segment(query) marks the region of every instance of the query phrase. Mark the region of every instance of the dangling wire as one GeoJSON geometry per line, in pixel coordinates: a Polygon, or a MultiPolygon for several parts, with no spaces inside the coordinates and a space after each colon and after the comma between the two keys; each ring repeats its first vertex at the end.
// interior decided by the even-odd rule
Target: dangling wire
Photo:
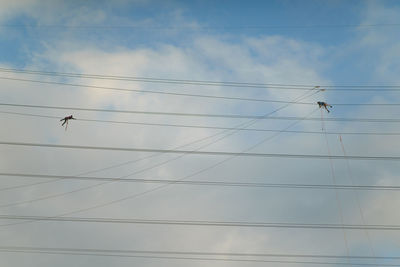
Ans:
{"type": "MultiPolygon", "coordinates": [[[[332,181],[335,186],[337,185],[336,178],[333,165],[329,143],[327,135],[325,128],[324,118],[322,109],[320,109],[321,111],[321,127],[325,137],[330,165],[332,181]]],[[[338,191],[335,187],[335,193],[340,221],[342,226],[344,225],[343,213],[341,204],[338,191]]],[[[348,241],[346,231],[343,227],[342,229],[347,256],[346,258],[348,263],[350,264],[349,258],[350,254],[349,252],[348,241]]]]}
{"type": "MultiPolygon", "coordinates": [[[[354,180],[354,178],[351,171],[350,165],[344,145],[341,135],[339,135],[339,138],[343,155],[345,156],[348,175],[353,186],[355,185],[354,180]]],[[[362,222],[362,223],[365,227],[366,224],[365,219],[363,211],[361,207],[359,195],[357,191],[353,189],[353,192],[355,196],[359,211],[362,222]]],[[[372,242],[368,229],[364,229],[364,232],[369,243],[370,248],[372,256],[373,256],[376,264],[377,264],[375,256],[376,255],[372,242]]]]}

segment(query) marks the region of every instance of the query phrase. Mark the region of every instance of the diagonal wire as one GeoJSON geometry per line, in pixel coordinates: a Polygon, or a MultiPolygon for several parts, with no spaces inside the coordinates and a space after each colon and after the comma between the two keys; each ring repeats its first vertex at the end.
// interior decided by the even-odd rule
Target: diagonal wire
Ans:
{"type": "MultiPolygon", "coordinates": [[[[324,135],[327,147],[329,159],[331,175],[332,181],[334,185],[337,185],[336,177],[335,174],[333,164],[331,157],[331,153],[330,149],[327,135],[325,134],[324,135]]],[[[338,209],[339,217],[342,226],[343,224],[344,226],[344,221],[342,208],[339,196],[338,190],[335,189],[335,195],[338,209]]],[[[347,257],[351,256],[350,255],[347,236],[346,231],[343,226],[342,230],[344,241],[346,252],[347,257]]],[[[325,133],[325,129],[324,119],[323,112],[324,112],[322,108],[320,108],[321,114],[321,123],[322,131],[325,133]]],[[[350,263],[349,258],[347,258],[347,262],[350,263]]]]}
{"type": "MultiPolygon", "coordinates": [[[[141,192],[137,194],[132,195],[112,201],[81,209],[61,214],[56,216],[62,216],[69,215],[106,206],[107,206],[130,199],[135,198],[154,191],[161,189],[174,183],[166,184],[141,192]]],[[[150,167],[124,176],[119,178],[125,178],[163,165],[172,161],[180,158],[186,155],[186,153],[181,155],[150,167]]],[[[228,160],[223,160],[207,168],[201,170],[190,175],[189,175],[177,180],[184,180],[222,164],[228,160]]],[[[308,91],[295,99],[295,100],[299,101],[307,97],[310,97],[320,92],[320,90],[317,90],[313,93],[311,92],[318,88],[313,88],[308,91]]],[[[197,149],[198,150],[215,143],[237,132],[239,130],[235,130],[220,138],[208,144],[202,146],[197,149]]],[[[249,122],[238,125],[238,127],[249,127],[259,121],[255,119],[249,122]]],[[[271,112],[266,114],[265,117],[277,112],[280,110],[285,108],[291,104],[287,104],[271,112]]],[[[27,221],[25,222],[20,222],[16,223],[4,224],[0,225],[0,226],[9,226],[18,224],[22,224],[31,222],[33,221],[27,221]]],[[[93,185],[90,188],[113,182],[113,181],[109,182],[106,182],[93,185]]],[[[14,205],[18,205],[22,203],[20,201],[19,203],[14,203],[6,204],[7,206],[14,205]]],[[[79,191],[89,189],[89,187],[84,189],[79,191]]],[[[251,149],[254,147],[252,145],[251,149]]],[[[74,193],[73,191],[69,193],[74,193]]],[[[228,158],[230,159],[234,157],[228,158]]],[[[78,190],[74,190],[75,192],[78,190]]],[[[65,195],[66,193],[62,194],[65,195]]]]}
{"type": "MultiPolygon", "coordinates": [[[[366,222],[365,217],[363,211],[361,207],[359,194],[358,194],[357,190],[353,190],[360,215],[363,225],[366,225],[366,222]]],[[[372,256],[376,256],[376,255],[372,241],[369,233],[367,229],[364,229],[364,232],[369,243],[370,248],[372,256]]],[[[351,184],[354,185],[354,180],[350,166],[350,164],[348,160],[346,160],[346,164],[349,178],[350,178],[351,184]]],[[[339,134],[339,138],[341,146],[342,151],[345,156],[347,155],[342,138],[339,134]]],[[[375,262],[376,264],[376,259],[375,262]]]]}

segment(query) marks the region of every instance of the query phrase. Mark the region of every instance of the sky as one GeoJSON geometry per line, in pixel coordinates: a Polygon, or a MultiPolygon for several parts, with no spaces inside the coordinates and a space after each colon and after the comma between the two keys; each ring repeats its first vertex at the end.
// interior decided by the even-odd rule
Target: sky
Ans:
{"type": "Polygon", "coordinates": [[[363,160],[257,157],[82,149],[11,145],[6,142],[55,145],[246,153],[342,156],[347,156],[398,157],[400,128],[398,124],[400,96],[397,90],[400,83],[400,5],[398,1],[288,1],[160,1],[152,0],[76,1],[0,0],[0,170],[0,266],[205,266],[342,266],[348,264],[400,264],[399,260],[391,260],[383,257],[400,257],[400,236],[397,230],[362,230],[238,227],[148,224],[9,220],[3,216],[29,216],[197,221],[381,225],[400,225],[400,216],[396,211],[400,201],[398,190],[344,190],[338,189],[223,186],[67,179],[55,179],[60,176],[250,183],[330,185],[399,186],[399,166],[397,160],[363,160]],[[234,256],[209,254],[157,254],[153,251],[360,256],[379,257],[375,259],[234,256]],[[81,109],[257,116],[297,117],[292,120],[163,115],[90,111],[81,109]],[[109,250],[110,256],[66,254],[68,248],[109,250]],[[328,121],[336,118],[378,119],[376,122],[328,121]],[[46,248],[60,248],[64,254],[32,253],[32,248],[41,248],[40,252],[50,252],[46,248]],[[332,103],[331,113],[318,108],[317,101],[332,103]],[[72,114],[76,119],[68,123],[66,130],[59,120],[72,114]],[[136,250],[153,252],[122,255],[115,250],[136,250]],[[17,105],[64,107],[64,109],[22,107],[17,105]],[[164,124],[199,126],[207,127],[171,127],[164,124]],[[154,258],[165,255],[192,259],[154,258]],[[279,84],[286,88],[299,90],[278,89],[270,84],[279,84]],[[264,129],[260,131],[237,130],[237,128],[264,129]],[[208,81],[199,85],[187,84],[194,81],[208,81]],[[289,101],[289,104],[256,100],[289,101]],[[53,177],[41,178],[28,175],[47,175],[53,177]],[[360,133],[386,133],[386,135],[369,135],[360,133]],[[30,74],[15,70],[39,71],[30,74]],[[62,76],[53,73],[83,74],[62,76]],[[244,82],[247,86],[232,86],[244,82]]]}

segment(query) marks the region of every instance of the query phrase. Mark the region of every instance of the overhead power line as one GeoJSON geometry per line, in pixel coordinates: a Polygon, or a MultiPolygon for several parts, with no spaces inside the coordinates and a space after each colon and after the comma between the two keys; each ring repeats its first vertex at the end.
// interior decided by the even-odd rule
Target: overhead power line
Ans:
{"type": "MultiPolygon", "coordinates": [[[[106,120],[90,119],[86,119],[80,118],[79,121],[94,122],[106,123],[125,124],[135,125],[150,126],[172,127],[185,128],[213,129],[224,130],[252,131],[261,132],[272,132],[287,133],[310,134],[325,134],[320,131],[312,131],[290,130],[261,129],[259,128],[246,128],[224,127],[216,126],[198,125],[176,124],[158,123],[138,122],[124,121],[106,120]]],[[[400,135],[400,132],[326,132],[326,134],[335,135],[378,135],[395,136],[400,135]]],[[[44,118],[53,119],[59,120],[61,118],[56,116],[43,115],[27,113],[16,112],[0,111],[0,113],[5,114],[18,115],[23,116],[44,118]]]]}
{"type": "MultiPolygon", "coordinates": [[[[131,195],[108,202],[100,204],[94,206],[65,213],[57,215],[55,216],[65,216],[106,206],[110,205],[147,194],[155,191],[160,190],[172,184],[164,184],[159,186],[142,192],[138,194],[131,195]]],[[[24,201],[20,202],[11,203],[3,205],[3,207],[7,207],[26,203],[30,203],[47,199],[58,197],[64,195],[81,191],[108,183],[109,182],[102,182],[94,185],[63,193],[24,201]]],[[[163,162],[152,166],[118,178],[126,178],[132,175],[140,173],[144,171],[158,167],[180,158],[188,154],[180,154],[180,155],[172,159],[167,160],[163,162]]],[[[219,165],[229,160],[235,156],[231,156],[233,157],[226,158],[206,168],[200,170],[187,176],[182,177],[180,180],[185,180],[196,175],[206,171],[219,165]]],[[[232,131],[208,144],[199,147],[194,151],[198,151],[227,137],[237,132],[238,131],[232,131]]],[[[297,101],[313,95],[319,92],[313,88],[303,94],[295,99],[297,101]]],[[[249,127],[258,121],[255,119],[248,122],[238,124],[236,127],[249,127]]],[[[281,110],[290,105],[286,104],[264,115],[268,116],[281,110]]],[[[251,149],[260,144],[263,143],[277,135],[276,133],[275,135],[263,140],[255,145],[252,146],[248,149],[251,149]]],[[[29,221],[27,222],[13,223],[0,226],[7,226],[26,223],[33,222],[29,221]]],[[[288,129],[299,122],[295,122],[284,129],[288,129]]],[[[307,116],[307,117],[316,111],[315,109],[314,111],[307,116]]],[[[181,146],[178,147],[173,149],[180,149],[181,146]]],[[[221,133],[228,132],[226,131],[222,131],[221,133]]]]}
{"type": "MultiPolygon", "coordinates": [[[[189,80],[181,79],[150,78],[146,77],[122,76],[110,75],[86,74],[42,71],[24,70],[0,68],[0,72],[11,72],[50,76],[54,76],[76,78],[83,78],[94,79],[111,80],[126,81],[152,83],[173,84],[181,85],[204,86],[229,87],[246,88],[271,89],[284,90],[298,90],[305,91],[315,87],[319,87],[329,91],[341,91],[346,92],[355,91],[360,92],[367,91],[400,91],[400,85],[326,85],[314,84],[310,85],[302,84],[261,83],[238,82],[224,81],[189,80]]],[[[136,91],[131,89],[113,87],[97,86],[83,85],[59,82],[46,81],[8,77],[0,77],[0,79],[8,80],[29,82],[47,84],[51,84],[71,86],[92,88],[123,91],[136,91]]]]}
{"type": "Polygon", "coordinates": [[[142,255],[103,253],[67,251],[36,250],[8,249],[0,249],[0,252],[13,253],[45,254],[50,255],[63,255],[86,256],[116,257],[119,258],[137,258],[144,259],[175,260],[198,261],[209,261],[232,262],[240,262],[263,263],[288,264],[305,264],[312,265],[316,264],[320,265],[324,265],[365,266],[400,266],[400,265],[396,264],[385,264],[363,263],[354,263],[338,262],[316,261],[305,261],[283,260],[254,259],[244,258],[217,258],[203,257],[175,256],[153,255],[142,255]]]}
{"type": "Polygon", "coordinates": [[[379,224],[369,225],[347,224],[328,224],[306,223],[271,222],[254,222],[232,221],[221,221],[199,220],[168,220],[146,219],[131,219],[115,218],[73,217],[39,216],[17,215],[13,215],[1,214],[0,219],[5,220],[18,220],[41,221],[70,222],[102,223],[115,224],[135,224],[158,225],[194,226],[230,227],[240,227],[263,228],[281,228],[304,229],[323,229],[340,230],[344,229],[353,230],[360,230],[364,229],[373,230],[385,230],[396,231],[400,230],[400,225],[385,225],[379,224]]]}
{"type": "MultiPolygon", "coordinates": [[[[170,112],[149,111],[131,110],[102,109],[93,108],[73,107],[57,106],[39,105],[17,104],[10,104],[0,103],[0,105],[7,106],[12,106],[32,108],[51,109],[60,110],[97,112],[120,113],[133,114],[154,115],[171,116],[194,117],[224,118],[239,119],[254,119],[289,120],[300,120],[317,121],[321,121],[321,118],[316,117],[314,118],[306,118],[291,116],[275,116],[253,115],[229,114],[196,113],[170,112]]],[[[360,122],[387,123],[396,123],[400,122],[400,119],[384,118],[324,118],[324,121],[329,121],[360,122]]],[[[87,121],[97,121],[95,120],[86,120],[87,121]]]]}
{"type": "Polygon", "coordinates": [[[134,148],[113,147],[91,146],[69,145],[63,145],[40,143],[11,142],[10,142],[0,141],[0,145],[20,146],[39,147],[49,147],[54,148],[73,149],[96,150],[119,151],[131,152],[162,153],[184,154],[201,155],[226,156],[262,157],[283,158],[294,158],[317,159],[338,159],[361,160],[381,160],[385,161],[390,160],[396,161],[400,160],[400,156],[360,156],[350,155],[344,156],[334,155],[330,156],[326,155],[308,154],[283,154],[263,153],[235,152],[213,151],[198,151],[184,150],[162,149],[134,148]]]}
{"type": "MultiPolygon", "coordinates": [[[[124,178],[104,177],[82,176],[51,175],[39,174],[12,173],[0,173],[0,176],[4,176],[25,178],[46,179],[73,180],[102,181],[113,181],[124,182],[145,183],[177,184],[197,186],[217,186],[240,187],[269,188],[278,188],[301,189],[330,189],[353,190],[383,190],[396,191],[400,190],[400,186],[388,185],[351,185],[339,184],[335,185],[329,184],[315,184],[293,183],[273,183],[251,182],[240,182],[218,181],[214,181],[217,179],[212,179],[212,181],[181,180],[161,179],[139,178],[124,178]]],[[[25,185],[19,185],[10,187],[0,188],[0,191],[17,188],[30,186],[30,184],[25,185]]]]}
{"type": "Polygon", "coordinates": [[[224,256],[247,257],[273,257],[296,258],[314,258],[337,259],[342,259],[346,258],[367,260],[374,259],[396,260],[400,259],[400,256],[374,256],[352,255],[347,256],[343,255],[319,254],[299,254],[277,253],[260,253],[238,252],[216,252],[196,251],[166,250],[155,250],[111,249],[85,248],[67,248],[27,246],[0,246],[0,250],[33,251],[46,251],[79,252],[102,253],[136,254],[152,254],[175,255],[209,256],[224,256]]]}
{"type": "Polygon", "coordinates": [[[235,97],[216,95],[195,94],[183,93],[166,91],[162,91],[143,89],[131,89],[116,87],[103,86],[78,84],[62,82],[44,81],[35,80],[27,79],[14,78],[4,77],[0,77],[0,79],[17,81],[30,82],[44,84],[50,84],[66,86],[86,88],[106,90],[128,92],[141,93],[154,94],[167,95],[189,97],[203,98],[228,100],[245,101],[257,102],[274,103],[296,104],[309,105],[315,105],[315,103],[299,102],[294,102],[279,100],[272,100],[256,98],[235,97]]]}
{"type": "Polygon", "coordinates": [[[7,28],[25,28],[29,29],[34,28],[41,29],[39,28],[48,29],[54,28],[57,29],[61,28],[74,29],[93,29],[110,30],[114,29],[125,30],[123,29],[132,30],[182,30],[186,31],[213,30],[252,30],[275,29],[317,29],[321,28],[325,29],[330,28],[379,28],[392,27],[396,28],[400,26],[400,23],[383,23],[361,24],[354,24],[351,23],[347,24],[320,24],[298,25],[210,25],[206,26],[196,25],[183,26],[163,25],[73,25],[53,24],[49,25],[39,24],[2,24],[0,27],[7,28]]]}
{"type": "MultiPolygon", "coordinates": [[[[60,255],[95,256],[129,258],[161,259],[172,260],[208,261],[244,262],[267,263],[278,263],[303,264],[336,265],[375,266],[400,266],[397,264],[380,264],[364,262],[365,263],[358,263],[352,262],[351,264],[331,261],[334,260],[351,258],[352,259],[371,260],[371,257],[359,256],[321,255],[293,254],[277,254],[255,253],[229,253],[207,252],[196,251],[190,252],[183,251],[137,250],[96,249],[80,248],[56,248],[17,246],[0,246],[0,252],[22,253],[60,255]],[[313,259],[325,259],[325,261],[321,261],[288,260],[288,258],[313,259]]],[[[398,257],[392,257],[376,257],[373,259],[398,259],[398,257]]]]}

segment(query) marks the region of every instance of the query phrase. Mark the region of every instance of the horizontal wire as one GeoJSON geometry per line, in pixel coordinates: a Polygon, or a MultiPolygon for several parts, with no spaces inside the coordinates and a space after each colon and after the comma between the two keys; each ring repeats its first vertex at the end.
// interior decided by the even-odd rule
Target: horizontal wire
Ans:
{"type": "Polygon", "coordinates": [[[342,265],[349,266],[347,265],[358,266],[400,266],[400,265],[396,264],[385,264],[363,263],[357,263],[335,262],[308,261],[300,261],[278,260],[249,259],[227,258],[216,258],[194,257],[170,256],[138,255],[115,254],[80,252],[73,252],[51,251],[43,251],[21,250],[10,250],[3,249],[5,250],[0,250],[0,252],[17,253],[43,254],[56,255],[64,255],[87,256],[117,257],[122,258],[131,258],[154,259],[177,260],[204,261],[212,261],[235,262],[242,262],[265,263],[276,263],[280,264],[284,263],[293,264],[307,264],[330,265],[342,265]]]}
{"type": "Polygon", "coordinates": [[[226,156],[262,157],[285,158],[294,158],[317,159],[338,159],[361,160],[381,160],[385,161],[390,160],[396,161],[400,160],[400,156],[369,156],[349,155],[345,156],[337,155],[333,155],[303,154],[289,154],[263,153],[235,152],[213,151],[198,151],[184,150],[162,149],[135,148],[113,147],[94,146],[72,145],[64,145],[54,144],[38,143],[16,142],[12,142],[0,141],[0,145],[20,146],[39,147],[49,147],[54,148],[73,149],[96,150],[118,151],[133,152],[149,152],[181,154],[203,155],[226,156]]]}
{"type": "Polygon", "coordinates": [[[194,251],[175,251],[167,250],[169,251],[161,250],[138,250],[116,249],[105,249],[83,248],[66,248],[44,247],[20,246],[0,246],[0,250],[14,250],[37,251],[53,251],[76,252],[106,253],[136,254],[149,254],[182,255],[221,256],[256,257],[273,257],[296,258],[317,258],[340,259],[348,258],[355,259],[362,259],[366,260],[375,259],[385,259],[396,260],[400,259],[400,256],[373,256],[351,255],[348,256],[344,255],[311,254],[298,254],[276,253],[259,253],[237,252],[216,252],[194,251]]]}
{"type": "MultiPolygon", "coordinates": [[[[273,102],[273,100],[266,100],[255,98],[248,98],[232,97],[209,95],[204,95],[183,93],[148,90],[136,89],[132,89],[116,87],[93,85],[78,84],[62,82],[36,80],[6,77],[2,76],[0,79],[5,80],[28,82],[34,83],[58,85],[65,86],[96,89],[126,92],[146,93],[157,94],[171,95],[192,97],[217,98],[232,100],[260,101],[263,102],[273,102]]],[[[248,85],[237,85],[206,83],[173,82],[164,81],[144,80],[136,80],[142,82],[177,84],[194,85],[216,86],[233,87],[256,88],[272,89],[291,90],[296,90],[307,91],[311,88],[315,88],[317,86],[307,87],[294,87],[272,86],[264,87],[266,86],[248,85]]],[[[398,89],[392,88],[362,88],[357,89],[348,87],[350,88],[325,88],[320,90],[328,91],[337,91],[348,92],[353,91],[362,92],[385,91],[396,92],[396,91],[400,92],[400,86],[398,89]]]]}
{"type": "Polygon", "coordinates": [[[289,84],[267,83],[260,83],[238,82],[227,81],[223,82],[219,81],[192,80],[184,79],[172,79],[158,78],[142,77],[124,76],[110,75],[90,74],[86,74],[63,72],[42,71],[34,70],[29,70],[6,68],[0,68],[0,72],[19,73],[32,74],[50,76],[56,76],[78,78],[103,79],[110,80],[137,81],[143,82],[166,83],[193,85],[222,86],[237,87],[267,88],[270,89],[283,89],[306,90],[317,86],[322,87],[327,90],[350,90],[356,88],[356,90],[363,91],[362,89],[377,91],[387,91],[384,89],[390,89],[390,91],[396,91],[400,89],[400,85],[322,85],[316,84],[312,85],[298,84],[289,84]]]}
{"type": "Polygon", "coordinates": [[[399,27],[400,25],[399,23],[381,23],[377,24],[331,24],[297,25],[239,25],[231,26],[233,25],[215,26],[217,25],[203,26],[196,25],[194,26],[172,26],[160,25],[156,26],[142,25],[62,25],[60,24],[56,25],[52,24],[52,25],[46,24],[48,25],[38,24],[34,25],[30,24],[4,24],[0,25],[0,27],[7,28],[57,28],[80,29],[120,29],[161,30],[223,30],[246,29],[293,29],[306,28],[304,29],[313,28],[366,28],[379,27],[377,28],[386,27],[399,27]]]}
{"type": "MultiPolygon", "coordinates": [[[[330,189],[353,190],[382,190],[395,191],[400,190],[400,186],[386,185],[388,186],[380,185],[348,185],[340,184],[336,185],[326,184],[315,184],[293,183],[271,183],[249,182],[239,182],[217,181],[205,181],[183,180],[160,179],[140,178],[123,178],[83,176],[48,175],[42,174],[11,173],[0,173],[0,176],[47,179],[79,180],[98,181],[112,181],[125,182],[148,183],[164,183],[168,184],[171,183],[175,184],[207,186],[220,186],[243,187],[270,188],[312,189],[330,189]]],[[[25,187],[38,184],[37,183],[33,184],[21,185],[10,187],[0,188],[0,191],[25,187]]]]}
{"type": "MultiPolygon", "coordinates": [[[[258,128],[245,128],[223,127],[216,126],[198,125],[177,124],[155,123],[136,122],[124,121],[106,120],[88,119],[84,119],[80,118],[79,121],[96,122],[104,123],[127,124],[135,125],[152,126],[191,128],[209,129],[228,130],[250,131],[269,132],[284,132],[288,133],[311,134],[325,134],[320,131],[311,131],[289,130],[260,129],[258,128]]],[[[326,132],[326,134],[335,135],[382,135],[395,136],[400,135],[400,132],[326,132]]],[[[26,116],[33,117],[39,117],[44,118],[55,119],[59,120],[61,118],[56,116],[43,115],[27,113],[16,112],[0,111],[0,113],[5,114],[26,116]]]]}
{"type": "Polygon", "coordinates": [[[317,105],[313,103],[306,103],[285,101],[264,99],[256,98],[232,97],[224,96],[213,95],[193,94],[173,92],[158,91],[154,90],[131,89],[105,86],[91,85],[78,84],[62,82],[41,81],[37,80],[25,79],[5,77],[0,77],[0,79],[7,80],[28,82],[44,84],[49,84],[67,86],[76,87],[97,89],[106,90],[127,92],[142,93],[157,94],[178,96],[191,97],[205,98],[220,99],[230,100],[247,101],[257,102],[278,103],[300,104],[311,105],[317,105]]]}
{"type": "MultiPolygon", "coordinates": [[[[119,113],[136,114],[155,115],[172,116],[195,117],[204,117],[221,118],[244,119],[262,119],[285,120],[298,120],[321,121],[321,118],[316,117],[314,118],[306,118],[291,116],[274,116],[252,115],[226,114],[197,113],[168,112],[149,111],[129,110],[102,109],[92,108],[73,107],[57,106],[39,105],[17,104],[7,104],[1,103],[0,105],[7,106],[15,105],[19,107],[38,108],[44,109],[67,110],[98,112],[119,113]]],[[[336,121],[359,122],[389,123],[396,123],[400,122],[400,119],[382,118],[324,118],[324,121],[336,121]]],[[[95,120],[90,120],[86,119],[86,121],[97,121],[95,120]]]]}
{"type": "Polygon", "coordinates": [[[5,214],[0,214],[0,220],[18,220],[41,221],[68,222],[104,223],[121,224],[139,224],[162,225],[193,226],[205,226],[228,227],[242,227],[265,228],[282,228],[305,229],[325,229],[340,230],[344,229],[353,230],[360,230],[364,229],[373,230],[385,230],[396,231],[400,230],[400,225],[389,225],[375,224],[371,225],[343,224],[334,224],[328,223],[324,224],[320,223],[298,223],[276,222],[255,222],[233,221],[221,221],[199,220],[177,220],[143,219],[135,219],[87,217],[70,217],[48,216],[11,215],[5,214]]]}

